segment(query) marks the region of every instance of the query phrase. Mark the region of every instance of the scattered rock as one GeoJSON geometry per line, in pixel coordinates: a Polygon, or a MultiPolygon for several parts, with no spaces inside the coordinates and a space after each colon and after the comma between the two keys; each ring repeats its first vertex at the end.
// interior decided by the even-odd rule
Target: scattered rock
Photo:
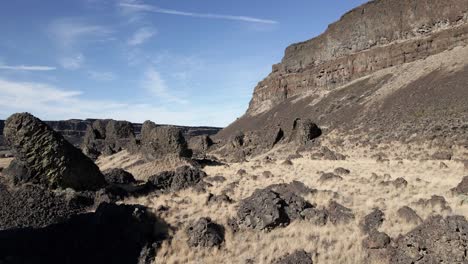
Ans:
{"type": "Polygon", "coordinates": [[[138,149],[145,155],[147,159],[152,160],[158,159],[169,155],[179,157],[191,157],[192,153],[188,148],[186,141],[182,134],[181,130],[175,127],[169,126],[159,126],[150,121],[145,121],[142,127],[141,134],[141,140],[138,149]]]}
{"type": "Polygon", "coordinates": [[[408,233],[398,238],[395,242],[395,246],[390,263],[402,264],[405,263],[468,263],[468,257],[466,253],[468,248],[467,235],[468,237],[468,223],[463,216],[451,216],[444,218],[441,216],[431,216],[420,225],[408,233]]]}
{"type": "Polygon", "coordinates": [[[448,204],[446,200],[443,196],[433,195],[432,195],[430,199],[421,199],[415,203],[424,207],[429,207],[433,209],[437,208],[441,210],[442,211],[446,211],[451,212],[451,208],[448,204]]]}
{"type": "Polygon", "coordinates": [[[240,176],[245,176],[247,174],[246,170],[243,169],[239,169],[236,174],[240,176]]]}
{"type": "Polygon", "coordinates": [[[189,238],[188,241],[188,245],[192,247],[219,247],[223,243],[224,239],[224,229],[222,226],[212,222],[210,218],[201,218],[186,229],[186,233],[189,238]]]}
{"type": "Polygon", "coordinates": [[[344,179],[340,176],[333,173],[324,173],[320,176],[319,181],[319,182],[323,182],[336,181],[340,181],[344,179]]]}
{"type": "Polygon", "coordinates": [[[394,187],[398,189],[399,188],[403,188],[407,187],[408,183],[404,178],[400,177],[392,181],[384,181],[380,182],[380,185],[385,186],[393,185],[394,187]]]}
{"type": "Polygon", "coordinates": [[[299,159],[299,158],[303,158],[303,155],[302,155],[298,153],[294,153],[296,154],[292,154],[287,157],[288,160],[299,159]]]}
{"type": "Polygon", "coordinates": [[[309,208],[305,208],[301,213],[302,217],[306,220],[313,223],[314,224],[320,226],[325,226],[328,220],[328,211],[325,209],[309,208]]]}
{"type": "Polygon", "coordinates": [[[10,170],[14,170],[13,167],[19,164],[27,169],[26,177],[15,178],[15,182],[30,182],[43,185],[53,189],[58,188],[72,188],[78,190],[96,190],[104,186],[105,181],[103,176],[96,165],[78,149],[77,149],[69,143],[58,133],[54,131],[39,119],[27,113],[22,113],[13,115],[5,121],[4,135],[6,142],[12,147],[15,152],[17,161],[10,170]]]}
{"type": "Polygon", "coordinates": [[[324,146],[324,147],[321,148],[320,152],[313,155],[312,158],[314,159],[333,160],[345,160],[346,158],[347,157],[339,153],[335,152],[324,146]]]}
{"type": "Polygon", "coordinates": [[[452,189],[452,191],[458,194],[461,194],[468,195],[468,176],[464,176],[462,180],[456,187],[452,189]]]}
{"type": "Polygon", "coordinates": [[[196,185],[201,182],[203,178],[207,177],[206,173],[201,170],[200,169],[188,166],[182,166],[173,171],[168,171],[162,172],[156,175],[151,176],[147,181],[154,186],[156,190],[171,191],[177,191],[191,187],[196,185]]]}
{"type": "Polygon", "coordinates": [[[207,153],[210,148],[214,143],[210,136],[206,135],[199,135],[201,136],[196,136],[189,139],[188,144],[188,148],[193,151],[192,152],[195,157],[205,157],[207,153]]]}
{"type": "Polygon", "coordinates": [[[297,144],[301,145],[305,145],[310,141],[320,136],[321,136],[322,132],[320,128],[314,123],[309,119],[301,120],[303,119],[298,118],[294,120],[294,121],[290,139],[290,141],[294,141],[297,144]]]}
{"type": "Polygon", "coordinates": [[[370,214],[366,215],[360,225],[361,229],[364,233],[370,234],[372,232],[377,230],[382,224],[384,220],[384,214],[381,210],[377,209],[374,209],[370,214]]]}
{"type": "Polygon", "coordinates": [[[287,159],[281,163],[282,165],[291,166],[293,165],[293,162],[291,160],[287,159]]]}
{"type": "Polygon", "coordinates": [[[239,222],[250,228],[261,230],[268,230],[281,225],[285,225],[289,223],[289,219],[284,211],[284,201],[280,198],[278,194],[268,189],[258,189],[249,197],[240,201],[237,213],[239,220],[239,222]]]}
{"type": "Polygon", "coordinates": [[[336,225],[339,224],[347,224],[352,221],[355,217],[351,209],[345,207],[338,203],[332,200],[329,204],[328,208],[329,218],[330,222],[336,225]]]}
{"type": "Polygon", "coordinates": [[[220,175],[215,175],[217,176],[210,177],[205,180],[212,182],[217,182],[221,183],[226,181],[226,178],[224,176],[220,175]]]}
{"type": "Polygon", "coordinates": [[[381,249],[385,248],[390,244],[391,240],[390,238],[386,233],[380,232],[376,230],[371,230],[367,237],[363,240],[363,247],[367,249],[381,249]]]}
{"type": "Polygon", "coordinates": [[[448,165],[443,162],[440,162],[439,167],[441,169],[445,169],[449,168],[448,165]]]}
{"type": "Polygon", "coordinates": [[[451,160],[453,154],[451,152],[445,151],[439,151],[435,153],[430,157],[434,160],[451,160]]]}
{"type": "Polygon", "coordinates": [[[111,155],[129,147],[135,141],[135,137],[133,125],[129,122],[125,121],[105,120],[95,120],[92,124],[87,127],[86,133],[83,139],[82,148],[84,153],[91,158],[94,159],[101,155],[111,155]]]}
{"type": "Polygon", "coordinates": [[[209,192],[207,200],[207,204],[212,203],[232,203],[233,201],[229,196],[225,194],[215,195],[209,192]]]}
{"type": "Polygon", "coordinates": [[[308,189],[301,183],[296,183],[296,186],[287,184],[282,184],[272,185],[264,189],[258,189],[249,197],[240,201],[237,215],[239,219],[239,223],[251,228],[261,230],[268,230],[280,226],[285,226],[295,219],[303,219],[302,213],[305,209],[314,207],[297,194],[292,190],[304,189],[308,189]]]}
{"type": "Polygon", "coordinates": [[[229,226],[233,233],[235,233],[239,231],[240,230],[238,222],[239,221],[235,218],[228,218],[227,223],[228,227],[229,226]]]}
{"type": "Polygon", "coordinates": [[[276,260],[275,264],[313,264],[312,258],[312,254],[308,253],[303,250],[299,250],[287,255],[286,255],[282,257],[277,261],[276,260]]]}
{"type": "Polygon", "coordinates": [[[273,173],[270,171],[264,171],[262,174],[262,176],[268,179],[269,178],[274,177],[273,173]]]}
{"type": "Polygon", "coordinates": [[[407,206],[404,206],[399,209],[398,208],[397,214],[399,217],[408,223],[415,224],[419,224],[422,222],[422,218],[411,208],[407,206]]]}
{"type": "Polygon", "coordinates": [[[132,174],[120,168],[115,168],[104,171],[104,176],[107,183],[112,184],[128,184],[135,183],[136,181],[132,174]]]}
{"type": "Polygon", "coordinates": [[[335,174],[342,175],[346,175],[350,174],[350,170],[340,167],[339,167],[335,169],[334,172],[335,174]]]}

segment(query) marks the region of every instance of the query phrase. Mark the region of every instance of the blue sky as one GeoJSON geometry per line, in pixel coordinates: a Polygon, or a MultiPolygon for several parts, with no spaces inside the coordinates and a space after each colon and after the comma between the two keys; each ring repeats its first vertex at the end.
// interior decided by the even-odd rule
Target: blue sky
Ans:
{"type": "Polygon", "coordinates": [[[291,2],[264,0],[251,1],[189,0],[17,0],[0,2],[0,120],[15,112],[29,111],[42,119],[51,120],[75,118],[109,118],[139,122],[147,120],[168,124],[226,126],[244,113],[256,84],[271,72],[271,65],[280,61],[286,47],[292,43],[309,39],[323,32],[329,24],[337,20],[343,13],[367,1],[359,0],[299,0],[291,2]]]}

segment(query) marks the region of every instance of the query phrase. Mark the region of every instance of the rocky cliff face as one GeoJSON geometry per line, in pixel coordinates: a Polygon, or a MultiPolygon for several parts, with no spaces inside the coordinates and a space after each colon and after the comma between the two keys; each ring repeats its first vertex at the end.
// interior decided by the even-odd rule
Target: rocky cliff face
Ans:
{"type": "Polygon", "coordinates": [[[274,65],[272,73],[256,86],[247,114],[255,115],[268,110],[274,106],[293,96],[306,93],[332,89],[382,69],[418,60],[468,42],[468,0],[376,0],[361,6],[345,14],[338,22],[331,24],[323,34],[310,40],[292,45],[287,48],[283,60],[278,64],[274,65]]]}
{"type": "MultiPolygon", "coordinates": [[[[226,147],[240,132],[252,150],[269,149],[267,142],[275,139],[280,133],[283,139],[294,137],[294,119],[309,119],[323,129],[325,139],[333,132],[341,139],[352,137],[360,142],[376,144],[392,141],[408,142],[413,141],[438,142],[449,147],[453,145],[468,145],[468,88],[468,0],[375,0],[354,9],[346,14],[338,22],[332,23],[323,34],[310,40],[292,45],[287,48],[281,63],[274,65],[271,73],[256,86],[247,113],[216,135],[216,140],[226,140],[226,147]]],[[[242,145],[241,153],[251,153],[242,145]]],[[[229,149],[230,153],[239,153],[229,149]]]]}

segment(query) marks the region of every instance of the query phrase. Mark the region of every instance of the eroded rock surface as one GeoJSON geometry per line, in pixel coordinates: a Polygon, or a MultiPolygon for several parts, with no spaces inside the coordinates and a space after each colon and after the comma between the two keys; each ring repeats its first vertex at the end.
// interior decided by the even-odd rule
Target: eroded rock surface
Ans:
{"type": "Polygon", "coordinates": [[[275,264],[313,264],[312,258],[312,254],[309,253],[303,250],[298,250],[290,254],[286,255],[282,257],[277,261],[276,260],[275,264]]]}
{"type": "Polygon", "coordinates": [[[21,164],[28,170],[27,177],[15,178],[15,181],[28,182],[39,184],[52,188],[72,188],[78,190],[97,190],[105,184],[104,178],[96,165],[78,149],[73,146],[68,142],[58,133],[54,131],[39,119],[27,113],[19,113],[11,116],[5,121],[4,136],[6,141],[13,149],[17,160],[16,165],[21,164]]]}
{"type": "Polygon", "coordinates": [[[431,216],[419,226],[407,234],[402,236],[397,239],[395,248],[391,258],[391,263],[401,264],[406,263],[468,263],[468,257],[466,253],[468,249],[468,223],[463,216],[451,216],[444,218],[441,216],[431,216]]]}
{"type": "Polygon", "coordinates": [[[189,246],[194,247],[218,247],[223,243],[224,239],[224,227],[211,221],[211,218],[200,218],[199,220],[192,224],[186,229],[186,233],[189,238],[187,242],[189,246]]]}

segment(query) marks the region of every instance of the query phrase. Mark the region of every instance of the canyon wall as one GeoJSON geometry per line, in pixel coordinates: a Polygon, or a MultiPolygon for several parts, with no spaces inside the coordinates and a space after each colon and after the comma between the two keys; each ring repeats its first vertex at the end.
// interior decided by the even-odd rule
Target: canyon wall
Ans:
{"type": "Polygon", "coordinates": [[[354,9],[346,14],[337,22],[331,24],[323,34],[310,40],[288,46],[281,63],[272,66],[272,73],[255,87],[254,93],[246,115],[255,115],[269,110],[274,106],[293,96],[336,88],[357,79],[382,69],[411,62],[468,43],[468,0],[375,0],[354,9]]]}

